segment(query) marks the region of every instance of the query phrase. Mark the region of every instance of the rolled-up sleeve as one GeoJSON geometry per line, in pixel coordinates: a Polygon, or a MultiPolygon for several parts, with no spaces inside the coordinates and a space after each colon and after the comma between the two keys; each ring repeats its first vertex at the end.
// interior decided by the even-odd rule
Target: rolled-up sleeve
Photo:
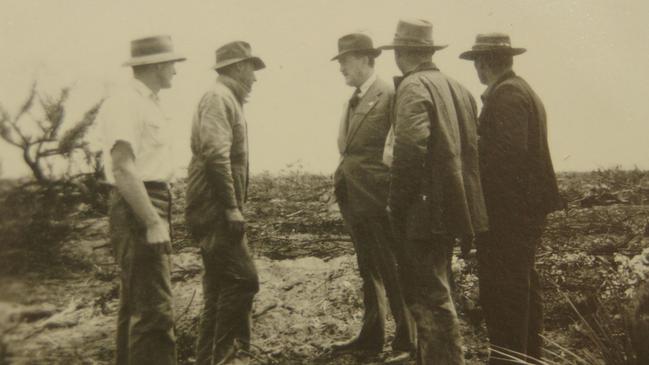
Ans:
{"type": "Polygon", "coordinates": [[[201,144],[200,149],[202,152],[208,178],[213,185],[220,203],[227,208],[238,208],[231,168],[231,160],[230,156],[233,139],[233,131],[232,127],[233,113],[233,108],[227,105],[227,100],[217,94],[210,94],[205,97],[199,110],[201,144]]]}
{"type": "Polygon", "coordinates": [[[422,86],[414,83],[403,85],[397,94],[396,106],[396,116],[394,134],[393,159],[391,169],[391,178],[389,200],[389,206],[396,213],[408,207],[420,191],[423,166],[427,149],[427,144],[430,133],[429,111],[433,104],[425,97],[426,93],[422,86]]]}

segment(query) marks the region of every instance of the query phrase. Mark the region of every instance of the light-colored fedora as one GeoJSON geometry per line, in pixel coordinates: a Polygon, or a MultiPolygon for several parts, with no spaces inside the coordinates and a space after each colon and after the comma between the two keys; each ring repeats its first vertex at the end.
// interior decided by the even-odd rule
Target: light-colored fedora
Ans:
{"type": "Polygon", "coordinates": [[[125,66],[135,66],[160,63],[174,61],[179,62],[187,59],[183,56],[174,52],[173,44],[170,36],[166,35],[160,35],[133,40],[131,43],[131,58],[122,64],[125,66]]]}
{"type": "Polygon", "coordinates": [[[439,50],[446,48],[448,45],[436,45],[433,40],[433,27],[431,23],[425,20],[417,19],[401,19],[398,23],[396,32],[392,43],[384,46],[379,47],[379,49],[388,50],[403,48],[439,50]]]}
{"type": "Polygon", "coordinates": [[[233,41],[222,46],[216,50],[216,62],[213,69],[217,70],[226,66],[247,60],[251,60],[254,66],[255,70],[259,70],[265,68],[265,63],[258,57],[251,54],[251,47],[249,43],[242,41],[233,41]]]}
{"type": "Polygon", "coordinates": [[[511,47],[511,43],[509,35],[502,33],[487,33],[485,34],[477,34],[475,42],[471,50],[462,53],[459,57],[466,60],[475,60],[477,56],[488,53],[497,54],[508,54],[513,56],[522,54],[527,50],[524,48],[517,48],[511,47]]]}
{"type": "Polygon", "coordinates": [[[356,52],[371,55],[369,56],[375,57],[380,56],[381,50],[374,48],[372,39],[368,35],[361,33],[352,33],[341,37],[338,41],[338,54],[331,59],[331,61],[337,60],[342,56],[351,52],[356,52]]]}

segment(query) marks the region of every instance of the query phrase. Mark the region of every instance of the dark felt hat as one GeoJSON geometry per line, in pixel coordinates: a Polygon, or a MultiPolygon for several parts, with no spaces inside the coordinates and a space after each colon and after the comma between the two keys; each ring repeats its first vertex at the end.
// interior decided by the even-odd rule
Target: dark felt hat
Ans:
{"type": "Polygon", "coordinates": [[[417,19],[401,19],[398,23],[396,32],[392,43],[384,46],[379,47],[379,49],[388,50],[403,48],[427,49],[434,50],[440,50],[446,48],[448,45],[436,45],[433,40],[433,27],[431,23],[425,20],[417,19]]]}
{"type": "Polygon", "coordinates": [[[265,68],[265,64],[259,57],[252,55],[250,44],[243,41],[236,41],[225,44],[216,50],[216,61],[213,69],[217,70],[226,66],[247,60],[251,60],[256,70],[259,70],[265,68]]]}
{"type": "Polygon", "coordinates": [[[351,33],[353,34],[348,34],[342,37],[338,40],[338,54],[331,59],[332,61],[336,60],[342,56],[351,52],[365,53],[373,57],[379,56],[381,52],[380,50],[374,48],[372,39],[368,35],[360,33],[351,33]]]}
{"type": "Polygon", "coordinates": [[[466,60],[475,60],[479,55],[489,53],[508,54],[513,56],[522,54],[527,50],[524,48],[517,48],[511,47],[511,43],[509,35],[502,33],[489,33],[485,34],[477,34],[475,42],[471,50],[462,53],[459,57],[466,60]]]}

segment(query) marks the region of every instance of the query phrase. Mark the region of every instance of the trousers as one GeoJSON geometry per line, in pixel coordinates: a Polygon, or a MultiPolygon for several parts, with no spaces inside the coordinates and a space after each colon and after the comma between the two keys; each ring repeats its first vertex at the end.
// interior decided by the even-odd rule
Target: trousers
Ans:
{"type": "Polygon", "coordinates": [[[241,237],[233,237],[228,230],[227,224],[223,221],[216,224],[211,232],[200,239],[201,252],[205,270],[203,278],[204,306],[201,315],[199,327],[199,336],[197,344],[197,365],[223,365],[228,364],[238,357],[241,351],[248,351],[250,347],[251,327],[251,315],[253,299],[259,289],[259,281],[257,271],[247,244],[247,239],[245,234],[241,237]]]}
{"type": "Polygon", "coordinates": [[[535,256],[544,225],[535,224],[524,227],[512,227],[492,225],[491,231],[480,236],[476,241],[480,292],[480,303],[483,309],[491,348],[489,365],[511,364],[511,358],[498,352],[502,352],[531,363],[541,358],[543,320],[542,297],[538,273],[535,267],[535,256]]]}
{"type": "MultiPolygon", "coordinates": [[[[110,236],[114,256],[120,270],[120,283],[116,354],[116,365],[169,365],[176,364],[176,348],[174,328],[174,317],[171,288],[170,273],[171,266],[170,257],[171,248],[170,243],[151,245],[146,242],[146,227],[136,216],[129,205],[116,189],[111,193],[109,214],[110,236]]],[[[171,198],[169,191],[166,187],[147,186],[147,191],[151,200],[161,217],[169,221],[171,198]]]]}
{"type": "Polygon", "coordinates": [[[396,326],[395,335],[391,344],[392,349],[396,351],[414,351],[416,340],[416,330],[413,318],[406,305],[399,280],[394,241],[387,214],[362,216],[351,212],[344,199],[340,202],[340,208],[346,227],[349,232],[353,242],[356,254],[359,272],[362,279],[362,285],[364,310],[362,326],[357,338],[358,345],[369,350],[382,351],[385,339],[385,322],[388,303],[396,326]]]}
{"type": "Polygon", "coordinates": [[[400,257],[399,269],[405,298],[411,313],[415,317],[417,336],[417,354],[416,359],[418,365],[464,365],[464,358],[462,350],[462,342],[457,315],[451,294],[449,262],[449,253],[454,241],[450,236],[440,235],[432,235],[427,239],[411,239],[402,234],[398,234],[399,240],[403,247],[403,253],[400,257]]]}

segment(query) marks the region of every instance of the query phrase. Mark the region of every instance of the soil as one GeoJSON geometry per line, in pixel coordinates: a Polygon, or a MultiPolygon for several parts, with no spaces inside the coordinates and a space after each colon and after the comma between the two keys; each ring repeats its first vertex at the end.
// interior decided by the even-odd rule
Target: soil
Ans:
{"type": "MultiPolygon", "coordinates": [[[[359,278],[352,243],[346,234],[330,190],[330,177],[304,174],[297,171],[280,176],[258,175],[252,181],[249,201],[245,214],[249,222],[250,244],[260,276],[261,289],[255,299],[253,314],[253,364],[379,364],[389,351],[374,359],[360,360],[351,355],[333,356],[327,351],[331,343],[351,338],[358,331],[363,312],[359,278]]],[[[601,176],[594,173],[589,175],[561,175],[562,192],[570,202],[569,209],[551,215],[537,258],[545,292],[547,347],[557,353],[559,358],[570,359],[569,352],[603,358],[597,346],[593,345],[568,300],[587,312],[591,302],[594,313],[607,313],[606,324],[612,338],[620,344],[625,341],[622,319],[625,304],[639,282],[638,272],[646,269],[637,259],[646,244],[644,234],[649,210],[644,204],[644,193],[633,180],[633,189],[612,202],[610,196],[596,199],[601,190],[618,193],[618,186],[600,186],[601,176]]],[[[110,364],[113,358],[118,288],[116,269],[107,241],[107,218],[79,213],[74,219],[75,234],[63,243],[59,254],[69,259],[53,261],[56,267],[3,276],[0,285],[0,364],[110,364]],[[81,263],[66,267],[65,262],[81,263]]],[[[202,265],[197,247],[185,234],[183,218],[183,184],[180,180],[174,187],[174,246],[172,278],[180,364],[193,364],[199,312],[202,306],[202,265]]],[[[479,306],[475,261],[456,259],[452,262],[456,286],[455,298],[460,318],[467,365],[483,364],[487,357],[487,340],[479,306]]],[[[393,333],[393,322],[388,318],[387,345],[393,333]]]]}

